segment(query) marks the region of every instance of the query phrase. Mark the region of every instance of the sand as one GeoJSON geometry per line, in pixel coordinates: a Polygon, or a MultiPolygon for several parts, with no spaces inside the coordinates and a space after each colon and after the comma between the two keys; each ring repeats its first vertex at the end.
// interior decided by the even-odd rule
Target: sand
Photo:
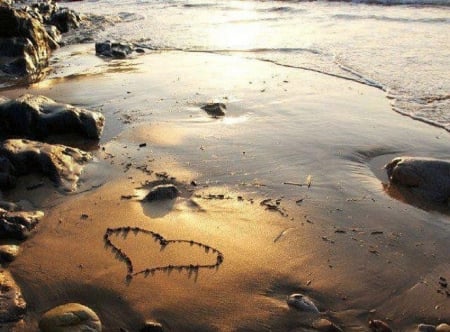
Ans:
{"type": "MultiPolygon", "coordinates": [[[[450,299],[439,288],[439,277],[450,279],[450,224],[448,207],[415,207],[389,195],[385,189],[386,177],[382,167],[394,157],[402,155],[448,158],[449,134],[445,131],[402,116],[392,111],[384,92],[358,83],[254,60],[205,53],[155,52],[127,60],[105,60],[95,57],[93,45],[75,45],[56,52],[55,73],[44,81],[27,88],[2,91],[3,96],[14,97],[24,93],[42,94],[58,101],[102,111],[106,118],[105,133],[97,145],[71,139],[70,143],[90,148],[96,159],[86,168],[77,193],[64,194],[48,185],[31,191],[23,190],[29,176],[15,190],[3,195],[12,200],[26,199],[47,213],[34,235],[22,244],[23,252],[9,267],[21,288],[29,307],[23,331],[35,330],[40,316],[52,307],[69,302],[79,302],[97,311],[106,331],[138,330],[146,319],[159,320],[169,331],[308,331],[312,321],[320,317],[328,318],[346,331],[368,331],[368,319],[382,319],[398,331],[414,330],[418,323],[436,324],[450,319],[450,299]],[[137,227],[159,233],[169,240],[192,240],[219,250],[225,258],[219,267],[179,271],[175,268],[126,279],[126,265],[104,243],[105,230],[123,226],[137,227]],[[152,185],[168,177],[177,184],[183,194],[174,201],[151,203],[140,201],[152,185]],[[308,295],[320,309],[321,315],[304,314],[286,306],[286,296],[298,292],[308,295]],[[208,102],[221,102],[227,104],[227,114],[220,118],[211,118],[199,107],[208,102]],[[276,209],[267,209],[268,198],[276,209]]],[[[183,243],[172,243],[163,250],[148,234],[130,232],[127,236],[113,236],[114,243],[125,251],[132,261],[136,271],[159,266],[215,263],[216,253],[183,243]]]]}

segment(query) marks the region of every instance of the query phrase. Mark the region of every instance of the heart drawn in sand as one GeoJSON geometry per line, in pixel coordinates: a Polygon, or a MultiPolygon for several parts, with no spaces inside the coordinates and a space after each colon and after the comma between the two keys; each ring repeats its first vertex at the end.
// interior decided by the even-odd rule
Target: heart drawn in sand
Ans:
{"type": "Polygon", "coordinates": [[[207,268],[208,269],[220,267],[224,259],[224,255],[217,249],[202,243],[191,240],[167,240],[161,235],[155,232],[137,227],[124,226],[126,227],[112,228],[107,228],[104,237],[105,245],[111,248],[112,252],[116,254],[116,256],[126,264],[127,268],[126,280],[130,280],[135,276],[142,274],[146,276],[150,274],[154,274],[156,272],[169,272],[173,270],[184,271],[182,270],[191,271],[196,271],[207,268]],[[149,235],[156,243],[157,241],[162,249],[172,244],[178,243],[187,244],[191,246],[196,246],[204,249],[207,254],[210,251],[216,255],[215,263],[209,264],[180,264],[182,265],[171,264],[160,266],[146,268],[139,271],[134,271],[133,263],[130,257],[120,248],[112,242],[111,237],[113,235],[122,235],[126,236],[129,232],[133,232],[135,235],[140,234],[149,235]]]}

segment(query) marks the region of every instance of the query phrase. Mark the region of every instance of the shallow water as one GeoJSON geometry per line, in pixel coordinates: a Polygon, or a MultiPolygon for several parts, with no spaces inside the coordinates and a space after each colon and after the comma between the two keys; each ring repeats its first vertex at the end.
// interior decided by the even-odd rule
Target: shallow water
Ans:
{"type": "Polygon", "coordinates": [[[106,27],[96,35],[96,40],[113,39],[131,41],[157,49],[180,49],[188,51],[198,51],[215,52],[270,61],[284,66],[299,67],[348,78],[383,89],[391,101],[393,109],[407,115],[442,127],[450,130],[449,98],[450,86],[450,34],[450,9],[448,1],[378,1],[385,4],[403,3],[412,5],[391,6],[344,2],[260,1],[124,1],[118,2],[105,1],[73,2],[71,8],[89,13],[110,15],[116,23],[113,27],[106,27]]]}

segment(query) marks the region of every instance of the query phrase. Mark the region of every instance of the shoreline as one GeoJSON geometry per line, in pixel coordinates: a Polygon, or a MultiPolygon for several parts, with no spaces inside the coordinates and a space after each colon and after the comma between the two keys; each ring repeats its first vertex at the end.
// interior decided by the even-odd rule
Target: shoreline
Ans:
{"type": "MultiPolygon", "coordinates": [[[[418,323],[443,323],[450,314],[449,299],[436,291],[439,275],[449,278],[446,248],[449,238],[448,215],[423,211],[390,198],[372,171],[398,155],[411,154],[446,158],[450,139],[447,132],[402,117],[391,111],[384,94],[368,87],[257,61],[209,54],[151,53],[133,59],[106,61],[95,57],[86,47],[79,57],[62,57],[56,78],[32,85],[26,91],[92,109],[101,109],[106,118],[106,127],[95,158],[81,181],[87,192],[59,197],[61,202],[52,207],[53,198],[46,187],[33,190],[36,202],[48,211],[32,238],[23,244],[23,253],[9,266],[30,305],[27,324],[32,327],[44,311],[62,302],[81,301],[98,312],[107,332],[120,327],[137,330],[144,319],[154,318],[173,330],[212,331],[310,328],[313,316],[304,317],[287,306],[285,297],[299,290],[316,300],[322,315],[348,331],[365,330],[368,319],[386,319],[394,329],[413,330],[418,323]],[[103,237],[106,227],[137,226],[159,232],[170,239],[193,239],[218,248],[224,255],[224,265],[213,271],[200,271],[196,280],[176,271],[135,278],[128,286],[125,282],[125,266],[104,247],[103,237]],[[187,187],[186,195],[169,204],[149,206],[134,199],[124,201],[120,196],[138,194],[143,182],[158,180],[156,174],[165,172],[187,187]],[[199,106],[212,100],[227,103],[227,114],[221,119],[210,118],[199,106]],[[266,209],[260,203],[268,198],[277,201],[288,216],[266,209]],[[79,69],[80,57],[88,68],[95,66],[99,74],[76,75],[70,68],[79,69]],[[283,184],[287,182],[303,184],[312,176],[311,187],[283,184]],[[96,290],[107,298],[106,302],[98,301],[96,290]],[[231,199],[216,199],[218,194],[231,199]]],[[[130,246],[129,250],[139,259],[146,256],[142,248],[130,246]]],[[[9,198],[16,201],[28,193],[19,187],[9,198]]],[[[23,93],[23,89],[15,89],[1,93],[11,98],[23,93]]],[[[146,246],[147,253],[156,250],[146,246]]]]}

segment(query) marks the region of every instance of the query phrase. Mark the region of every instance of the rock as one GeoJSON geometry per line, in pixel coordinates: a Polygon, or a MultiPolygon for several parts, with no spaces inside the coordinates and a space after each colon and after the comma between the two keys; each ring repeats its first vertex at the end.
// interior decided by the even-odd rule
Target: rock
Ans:
{"type": "Polygon", "coordinates": [[[42,317],[39,323],[40,332],[89,332],[102,331],[101,321],[95,312],[86,306],[76,303],[69,303],[54,308],[46,312],[42,317]]]}
{"type": "Polygon", "coordinates": [[[317,307],[312,300],[308,297],[302,294],[293,294],[288,297],[287,302],[288,305],[297,309],[301,311],[315,313],[319,313],[319,311],[317,307]]]}
{"type": "Polygon", "coordinates": [[[392,329],[384,322],[380,320],[370,320],[369,323],[370,330],[373,332],[392,332],[392,329]]]}
{"type": "Polygon", "coordinates": [[[98,139],[101,135],[104,125],[104,117],[101,113],[79,108],[66,104],[58,103],[44,96],[37,96],[26,94],[14,100],[0,100],[0,134],[3,138],[16,137],[20,137],[34,139],[41,139],[50,135],[70,133],[78,134],[91,139],[98,139]]]}
{"type": "Polygon", "coordinates": [[[146,201],[153,201],[160,200],[173,199],[179,196],[179,191],[175,185],[171,184],[166,184],[164,185],[158,185],[152,188],[150,192],[148,193],[144,199],[146,201]]]}
{"type": "Polygon", "coordinates": [[[450,196],[450,161],[427,158],[403,157],[399,157],[394,159],[389,163],[385,167],[391,183],[411,188],[412,192],[419,194],[425,198],[435,202],[447,203],[450,196]]]}
{"type": "Polygon", "coordinates": [[[26,303],[22,296],[21,291],[9,272],[5,270],[0,270],[0,323],[3,323],[17,321],[23,318],[26,310],[26,303]]]}
{"type": "Polygon", "coordinates": [[[104,42],[97,42],[95,45],[96,55],[102,55],[100,56],[110,57],[118,59],[124,59],[133,52],[133,46],[128,43],[116,42],[106,41],[104,42]]]}
{"type": "Polygon", "coordinates": [[[226,105],[222,103],[209,103],[201,107],[204,110],[210,115],[215,117],[220,116],[224,116],[225,114],[226,109],[226,105]]]}
{"type": "Polygon", "coordinates": [[[5,262],[12,262],[18,255],[20,250],[20,246],[10,244],[12,245],[0,245],[0,261],[5,262]]]}
{"type": "Polygon", "coordinates": [[[43,68],[47,67],[51,49],[49,43],[49,36],[43,24],[38,20],[24,10],[20,9],[16,9],[4,3],[0,3],[0,71],[7,75],[22,76],[31,76],[39,73],[43,68]]]}
{"type": "Polygon", "coordinates": [[[58,9],[53,15],[52,13],[49,23],[55,26],[62,33],[66,33],[72,28],[78,28],[81,20],[79,16],[73,11],[66,8],[58,9]]]}
{"type": "Polygon", "coordinates": [[[315,320],[312,325],[315,329],[321,332],[342,332],[342,329],[341,329],[333,323],[326,319],[322,318],[322,319],[315,320]]]}
{"type": "Polygon", "coordinates": [[[83,165],[92,158],[90,154],[81,150],[61,145],[52,145],[44,143],[21,139],[11,139],[2,142],[0,145],[0,156],[6,157],[13,166],[14,172],[10,175],[17,176],[24,175],[33,172],[40,172],[47,176],[58,186],[62,186],[67,190],[75,190],[76,188],[78,179],[82,171],[83,165]]]}
{"type": "Polygon", "coordinates": [[[446,323],[441,323],[443,324],[439,324],[436,328],[436,332],[450,332],[450,325],[446,323]]]}
{"type": "Polygon", "coordinates": [[[424,324],[419,324],[417,330],[417,332],[434,332],[436,331],[436,327],[434,325],[424,324]]]}
{"type": "Polygon", "coordinates": [[[27,212],[23,211],[19,212],[9,212],[0,208],[0,238],[10,238],[19,240],[23,240],[27,238],[30,231],[37,225],[40,220],[45,214],[41,211],[27,212]]]}
{"type": "Polygon", "coordinates": [[[140,330],[140,332],[162,332],[164,331],[163,327],[160,323],[148,320],[149,321],[146,321],[144,325],[140,330]]]}

